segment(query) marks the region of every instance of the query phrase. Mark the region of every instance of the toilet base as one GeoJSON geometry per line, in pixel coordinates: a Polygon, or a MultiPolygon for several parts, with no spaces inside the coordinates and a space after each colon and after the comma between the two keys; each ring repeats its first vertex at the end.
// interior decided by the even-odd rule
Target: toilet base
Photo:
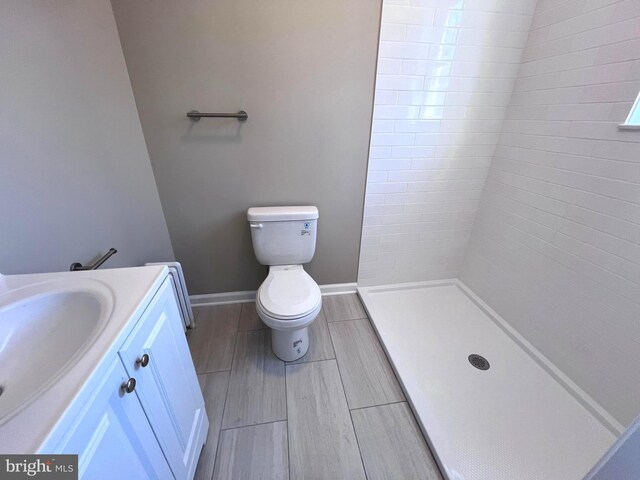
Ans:
{"type": "Polygon", "coordinates": [[[294,361],[302,357],[307,353],[309,346],[308,326],[303,328],[294,330],[279,330],[271,329],[271,333],[272,349],[275,355],[282,360],[287,362],[294,361]]]}

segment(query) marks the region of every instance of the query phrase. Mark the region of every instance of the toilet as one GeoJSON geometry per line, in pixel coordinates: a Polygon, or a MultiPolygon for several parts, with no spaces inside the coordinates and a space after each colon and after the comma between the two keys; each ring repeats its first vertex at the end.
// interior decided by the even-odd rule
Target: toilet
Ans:
{"type": "Polygon", "coordinates": [[[309,347],[308,327],[315,320],[322,306],[322,300],[319,287],[310,275],[305,272],[303,264],[310,262],[315,252],[318,212],[316,206],[292,206],[290,207],[254,207],[249,209],[247,213],[255,255],[259,263],[270,266],[268,276],[260,286],[256,295],[256,310],[262,321],[271,328],[272,350],[277,357],[285,361],[294,361],[305,355],[309,347]]]}

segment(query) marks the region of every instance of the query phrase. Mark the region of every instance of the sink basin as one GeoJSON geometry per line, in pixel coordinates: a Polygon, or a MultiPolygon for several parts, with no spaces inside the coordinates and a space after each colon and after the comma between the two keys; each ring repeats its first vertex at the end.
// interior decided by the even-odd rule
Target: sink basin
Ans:
{"type": "Polygon", "coordinates": [[[44,394],[49,386],[62,376],[69,367],[82,360],[82,354],[94,341],[106,324],[113,309],[113,295],[109,287],[96,280],[70,278],[63,281],[52,281],[26,286],[0,295],[0,423],[4,422],[40,395],[44,394]]]}

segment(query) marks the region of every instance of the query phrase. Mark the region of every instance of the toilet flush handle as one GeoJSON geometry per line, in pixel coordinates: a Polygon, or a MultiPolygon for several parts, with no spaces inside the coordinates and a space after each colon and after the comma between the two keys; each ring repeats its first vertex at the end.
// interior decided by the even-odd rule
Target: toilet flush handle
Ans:
{"type": "Polygon", "coordinates": [[[250,223],[250,227],[253,228],[259,229],[263,228],[263,224],[261,223],[250,223]]]}

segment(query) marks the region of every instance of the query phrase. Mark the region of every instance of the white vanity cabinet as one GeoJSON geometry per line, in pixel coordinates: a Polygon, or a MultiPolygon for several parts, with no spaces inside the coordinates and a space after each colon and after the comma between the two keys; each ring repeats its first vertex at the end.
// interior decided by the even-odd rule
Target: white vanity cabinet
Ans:
{"type": "Polygon", "coordinates": [[[128,380],[128,375],[118,358],[112,358],[105,375],[91,400],[79,414],[75,423],[59,446],[59,453],[79,454],[79,472],[80,478],[96,480],[119,478],[136,479],[156,479],[161,480],[174,478],[172,473],[137,397],[134,393],[128,394],[120,386],[128,380]]]}
{"type": "Polygon", "coordinates": [[[79,453],[79,478],[92,479],[125,478],[129,480],[164,479],[188,480],[193,478],[199,455],[208,431],[208,421],[194,366],[190,355],[170,276],[166,277],[138,319],[132,319],[125,337],[97,367],[81,393],[68,409],[58,427],[64,431],[55,433],[56,442],[43,450],[52,453],[79,453]]]}
{"type": "Polygon", "coordinates": [[[203,440],[201,433],[208,425],[203,398],[188,347],[172,285],[172,280],[169,276],[118,353],[129,375],[137,380],[136,391],[139,399],[174,474],[177,479],[193,478],[203,440]]]}

